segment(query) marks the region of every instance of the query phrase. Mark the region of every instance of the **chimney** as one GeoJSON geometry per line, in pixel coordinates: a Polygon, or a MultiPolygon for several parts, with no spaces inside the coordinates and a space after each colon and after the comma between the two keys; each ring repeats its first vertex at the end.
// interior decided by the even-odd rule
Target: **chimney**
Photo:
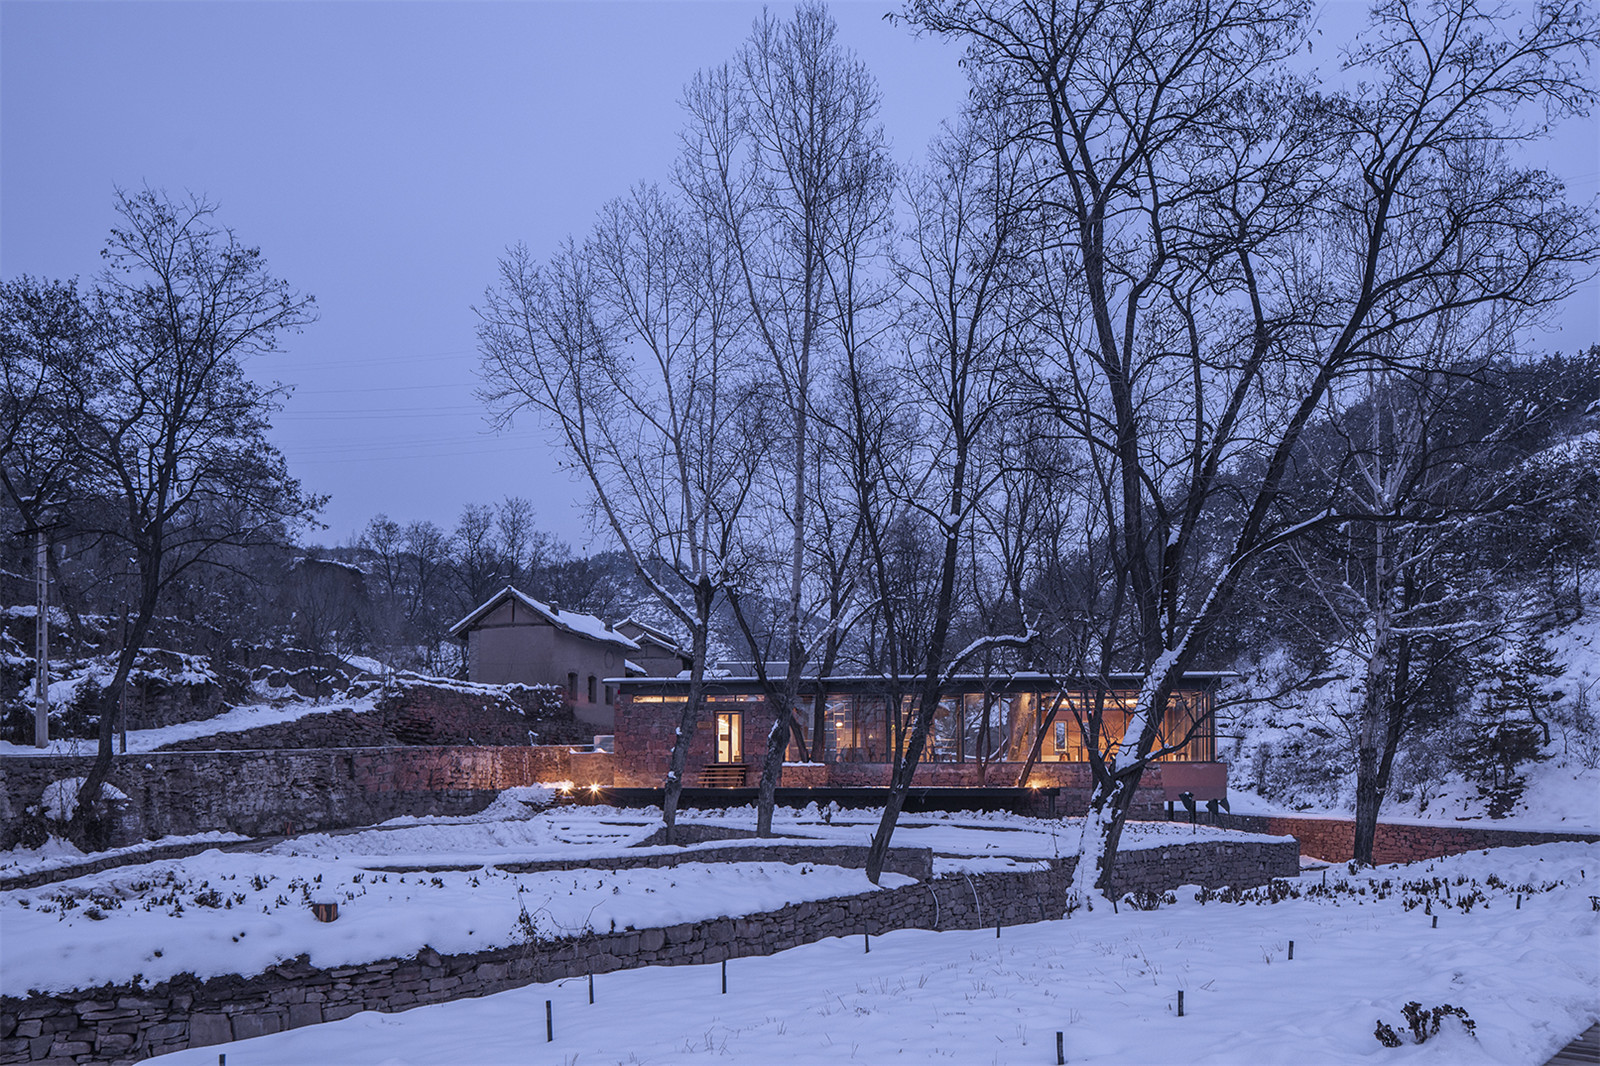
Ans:
{"type": "Polygon", "coordinates": [[[550,604],[551,611],[553,615],[559,616],[560,610],[559,605],[553,601],[550,604]]]}

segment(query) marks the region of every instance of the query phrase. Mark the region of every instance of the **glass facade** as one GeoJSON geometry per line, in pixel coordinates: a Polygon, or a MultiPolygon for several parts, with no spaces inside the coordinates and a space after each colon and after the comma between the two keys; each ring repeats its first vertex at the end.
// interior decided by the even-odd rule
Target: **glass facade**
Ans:
{"type": "MultiPolygon", "coordinates": [[[[1109,757],[1125,735],[1137,694],[1133,689],[1088,690],[1029,689],[1012,684],[1002,691],[975,683],[941,697],[922,761],[928,763],[1025,762],[1037,743],[1037,762],[1086,762],[1093,747],[1109,757]],[[1093,729],[1095,707],[1101,710],[1099,731],[1093,729]]],[[[896,711],[884,695],[861,690],[867,686],[830,681],[823,697],[821,745],[814,745],[815,697],[803,695],[796,703],[788,760],[836,763],[887,763],[897,744],[903,751],[914,723],[918,697],[905,696],[896,711]]],[[[1216,758],[1210,694],[1205,689],[1185,689],[1173,695],[1158,734],[1157,760],[1211,762],[1216,758]]],[[[732,704],[765,703],[760,694],[707,694],[706,718],[714,722],[718,762],[738,762],[742,757],[742,727],[749,725],[738,711],[732,704]]],[[[663,713],[677,713],[684,703],[681,694],[629,694],[633,704],[659,704],[663,713]]]]}
{"type": "Polygon", "coordinates": [[[892,726],[888,714],[888,701],[878,695],[829,693],[825,701],[825,715],[824,762],[887,762],[892,726]]]}
{"type": "MultiPolygon", "coordinates": [[[[1097,692],[1081,691],[1021,693],[1014,701],[1010,761],[1024,761],[1036,737],[1039,741],[1038,761],[1087,762],[1090,747],[1097,747],[1106,758],[1115,753],[1126,733],[1138,693],[1132,690],[1097,692]],[[1097,701],[1101,710],[1098,733],[1093,728],[1097,701]],[[1045,726],[1042,736],[1036,736],[1041,724],[1045,726]]],[[[1188,690],[1174,694],[1157,735],[1157,761],[1214,761],[1214,728],[1210,717],[1211,699],[1207,692],[1188,690]]]]}

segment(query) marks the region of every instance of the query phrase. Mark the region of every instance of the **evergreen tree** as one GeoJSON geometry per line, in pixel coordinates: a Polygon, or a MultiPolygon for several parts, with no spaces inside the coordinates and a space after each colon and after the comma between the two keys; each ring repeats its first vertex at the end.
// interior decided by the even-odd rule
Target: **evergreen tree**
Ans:
{"type": "Polygon", "coordinates": [[[1488,683],[1481,702],[1468,717],[1457,761],[1489,801],[1490,817],[1505,818],[1520,797],[1526,782],[1519,769],[1526,763],[1545,760],[1543,746],[1549,742],[1548,726],[1537,711],[1550,699],[1547,679],[1561,675],[1562,668],[1537,635],[1530,635],[1486,664],[1488,683]]]}

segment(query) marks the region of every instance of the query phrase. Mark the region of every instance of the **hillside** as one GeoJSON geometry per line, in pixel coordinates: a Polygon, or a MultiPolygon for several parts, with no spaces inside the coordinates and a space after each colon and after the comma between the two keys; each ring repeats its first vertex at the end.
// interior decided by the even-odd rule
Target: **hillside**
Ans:
{"type": "MultiPolygon", "coordinates": [[[[1524,786],[1508,812],[1491,818],[1491,796],[1454,761],[1472,721],[1467,715],[1432,723],[1403,746],[1395,767],[1394,784],[1379,816],[1385,820],[1452,822],[1483,819],[1509,828],[1600,827],[1600,733],[1595,724],[1600,697],[1600,605],[1587,604],[1584,616],[1536,634],[1559,665],[1560,673],[1546,681],[1544,710],[1551,729],[1551,741],[1539,744],[1538,758],[1517,765],[1524,786]]],[[[1295,678],[1297,665],[1279,648],[1257,660],[1238,664],[1246,679],[1230,696],[1261,701],[1219,715],[1218,756],[1231,763],[1230,790],[1234,810],[1261,813],[1326,813],[1349,817],[1354,812],[1354,776],[1351,735],[1353,710],[1361,695],[1357,672],[1349,660],[1331,656],[1333,667],[1316,687],[1273,698],[1272,693],[1295,678]]],[[[1469,698],[1478,705],[1487,697],[1487,682],[1479,679],[1469,687],[1469,698]]]]}

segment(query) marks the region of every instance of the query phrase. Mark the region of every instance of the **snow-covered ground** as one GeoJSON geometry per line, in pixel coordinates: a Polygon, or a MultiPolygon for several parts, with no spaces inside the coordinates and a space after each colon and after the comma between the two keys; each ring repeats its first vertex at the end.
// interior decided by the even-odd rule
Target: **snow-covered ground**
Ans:
{"type": "MultiPolygon", "coordinates": [[[[628,849],[659,827],[659,812],[569,806],[533,813],[522,801],[537,790],[516,790],[487,811],[467,818],[404,819],[365,831],[301,835],[261,852],[208,851],[188,858],[139,863],[35,888],[0,893],[0,930],[8,958],[26,961],[0,968],[0,995],[79,988],[140,975],[148,983],[188,971],[201,976],[256,973],[305,952],[318,967],[411,955],[426,945],[448,954],[512,944],[530,934],[543,937],[671,924],[773,909],[788,903],[875,891],[860,870],[778,863],[684,863],[670,869],[513,874],[496,867],[524,861],[672,851],[668,848],[628,849]],[[323,899],[341,903],[341,918],[332,926],[316,924],[306,903],[323,899]]],[[[934,849],[937,873],[1023,868],[1076,849],[1077,824],[1000,815],[909,815],[894,844],[934,849]]],[[[778,816],[776,830],[822,843],[867,844],[876,821],[870,813],[812,808],[778,816]]],[[[1175,824],[1138,823],[1124,837],[1130,850],[1222,832],[1175,824]]],[[[749,829],[755,813],[749,808],[722,812],[689,812],[688,821],[749,829]]],[[[19,849],[0,858],[3,868],[22,872],[36,853],[19,849]]],[[[33,866],[62,859],[50,845],[33,866]]],[[[904,877],[884,875],[882,888],[908,883],[904,877]]],[[[704,845],[708,849],[756,843],[748,840],[704,845]]]]}
{"type": "MultiPolygon", "coordinates": [[[[568,980],[394,1014],[366,1013],[338,1022],[226,1045],[229,1066],[554,1063],[571,1064],[926,1062],[1040,1064],[1054,1061],[1057,1030],[1068,1062],[1113,1064],[1274,1063],[1540,1064],[1600,1014],[1600,914],[1590,908],[1588,869],[1600,870],[1600,846],[1559,844],[1481,853],[1328,879],[1336,891],[1309,899],[1303,892],[1321,881],[1303,877],[1302,897],[1273,904],[1198,902],[1195,890],[1180,891],[1176,903],[1151,912],[1097,910],[1065,920],[990,932],[902,931],[875,938],[867,955],[857,939],[834,939],[728,965],[728,995],[721,995],[719,967],[649,968],[598,976],[593,1007],[583,980],[568,980]],[[1412,1046],[1402,1011],[1413,1000],[1424,1007],[1459,1006],[1475,1024],[1471,1034],[1452,1016],[1424,1045],[1412,1046]],[[1448,879],[1455,888],[1448,906],[1437,888],[1430,893],[1438,927],[1400,882],[1448,879]],[[1405,1037],[1404,1047],[1385,1049],[1373,1035],[1380,1019],[1405,1037]],[[551,1001],[555,1041],[545,1044],[544,1004],[551,1001]],[[1175,1014],[1178,992],[1185,993],[1185,1018],[1175,1014]]],[[[172,1066],[214,1063],[217,1047],[174,1053],[172,1066]]]]}
{"type": "Polygon", "coordinates": [[[89,853],[85,853],[68,841],[52,836],[37,850],[20,847],[0,852],[0,876],[13,877],[75,866],[87,862],[105,859],[118,859],[126,862],[143,853],[180,845],[245,841],[250,838],[232,832],[212,831],[185,836],[168,836],[124,847],[89,853]]]}
{"type": "MultiPolygon", "coordinates": [[[[1488,819],[1476,787],[1455,774],[1434,793],[1420,814],[1416,803],[1387,803],[1380,811],[1380,821],[1394,824],[1472,826],[1480,828],[1543,832],[1600,831],[1600,771],[1555,761],[1530,771],[1528,786],[1518,810],[1502,819],[1488,819]]],[[[1355,806],[1344,797],[1308,806],[1263,798],[1252,789],[1229,784],[1231,813],[1300,817],[1353,819],[1355,806]]]]}
{"type": "MultiPolygon", "coordinates": [[[[1539,1063],[1600,1013],[1600,917],[1588,900],[1600,887],[1600,845],[1559,844],[1494,851],[1349,875],[1342,866],[1301,878],[1300,897],[1267,904],[1259,891],[1228,903],[1184,889],[1158,911],[1080,912],[1070,919],[992,933],[902,931],[877,938],[866,956],[857,940],[834,940],[730,964],[727,998],[714,967],[652,968],[598,977],[593,1009],[582,981],[565,981],[391,1015],[368,1015],[226,1047],[229,1063],[666,1063],[714,1055],[732,1062],[1051,1062],[1058,1029],[1070,1063],[1311,1062],[1539,1063]],[[1379,1018],[1404,1031],[1403,1006],[1411,1001],[1464,1008],[1477,1025],[1471,1036],[1451,1020],[1423,1046],[1383,1049],[1372,1034],[1379,1018]],[[557,1041],[543,1046],[543,999],[554,1005],[557,1041]],[[1186,1018],[1175,1017],[1177,991],[1186,993],[1186,1018]]],[[[300,836],[262,852],[207,852],[187,859],[143,863],[34,889],[0,893],[0,994],[15,995],[178,974],[250,974],[303,953],[318,967],[415,954],[424,944],[447,954],[596,929],[656,926],[770,909],[789,902],[875,890],[860,871],[816,865],[683,863],[671,869],[510,874],[496,863],[615,854],[652,832],[658,812],[576,806],[530,812],[528,790],[470,818],[409,818],[358,832],[300,836]],[[339,901],[338,922],[316,924],[307,901],[339,901]],[[419,872],[416,865],[470,867],[419,872]]],[[[1074,850],[1077,825],[1001,814],[909,814],[894,843],[933,848],[943,871],[1023,866],[1074,850]]],[[[778,816],[777,831],[829,842],[865,843],[876,820],[873,812],[810,808],[778,816]]],[[[1132,824],[1126,844],[1144,848],[1219,832],[1180,824],[1132,824]]],[[[749,828],[753,812],[688,812],[690,821],[749,828]]],[[[177,1054],[173,1064],[215,1062],[216,1047],[177,1054]]]]}

